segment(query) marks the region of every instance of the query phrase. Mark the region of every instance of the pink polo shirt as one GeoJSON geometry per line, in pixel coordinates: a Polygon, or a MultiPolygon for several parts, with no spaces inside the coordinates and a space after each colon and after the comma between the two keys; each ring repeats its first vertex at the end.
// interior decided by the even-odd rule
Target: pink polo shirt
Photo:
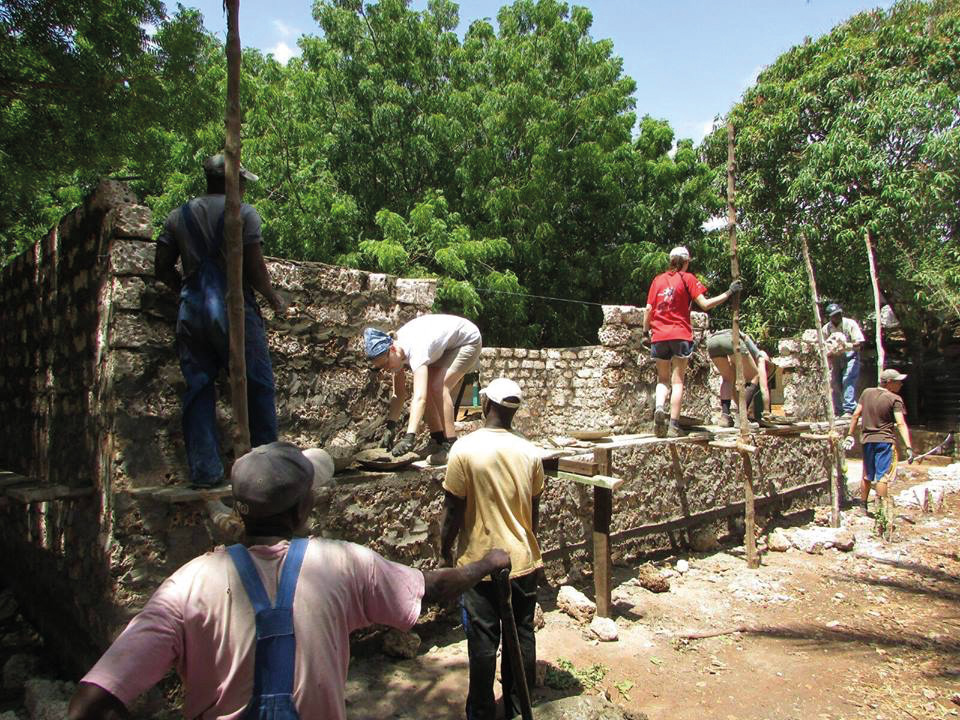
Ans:
{"type": "MultiPolygon", "coordinates": [[[[255,643],[254,613],[239,576],[225,549],[219,548],[189,562],[164,581],[144,607],[82,681],[100,686],[129,706],[134,699],[162,679],[170,668],[175,666],[185,686],[184,717],[225,720],[240,719],[252,693],[255,643]]],[[[306,551],[296,591],[293,612],[296,641],[294,701],[302,718],[345,719],[344,689],[349,661],[349,632],[375,623],[408,630],[419,616],[425,581],[420,571],[391,562],[372,551],[356,544],[313,538],[306,551]]],[[[277,583],[289,543],[285,541],[273,546],[252,546],[249,550],[272,603],[275,599],[277,583]]]]}

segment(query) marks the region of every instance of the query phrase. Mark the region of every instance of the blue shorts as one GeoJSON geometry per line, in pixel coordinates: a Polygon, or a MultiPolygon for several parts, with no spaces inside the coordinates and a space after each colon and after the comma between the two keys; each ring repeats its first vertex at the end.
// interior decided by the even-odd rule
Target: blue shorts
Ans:
{"type": "Polygon", "coordinates": [[[651,343],[651,357],[656,360],[669,360],[675,357],[684,359],[689,357],[693,354],[694,348],[694,342],[686,340],[665,340],[651,343]]]}
{"type": "Polygon", "coordinates": [[[897,461],[897,453],[893,443],[873,442],[863,443],[862,449],[864,470],[867,481],[871,483],[886,483],[892,481],[896,473],[897,461]]]}

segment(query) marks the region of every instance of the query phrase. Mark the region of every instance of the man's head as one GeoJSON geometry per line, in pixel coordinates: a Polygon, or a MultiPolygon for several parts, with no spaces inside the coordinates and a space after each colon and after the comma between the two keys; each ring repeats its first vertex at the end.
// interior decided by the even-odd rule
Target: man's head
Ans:
{"type": "Polygon", "coordinates": [[[274,442],[255,448],[238,459],[233,465],[231,476],[234,504],[246,527],[247,535],[268,536],[290,536],[304,525],[313,503],[314,466],[295,445],[285,442],[274,442]]]}
{"type": "Polygon", "coordinates": [[[375,328],[368,327],[364,331],[364,347],[367,357],[376,368],[382,370],[399,370],[402,366],[404,357],[402,351],[394,342],[390,334],[375,328]]]}
{"type": "Polygon", "coordinates": [[[843,317],[843,312],[841,307],[836,303],[829,303],[826,308],[826,313],[831,322],[835,325],[840,325],[843,317]]]}
{"type": "Polygon", "coordinates": [[[887,368],[880,373],[880,386],[894,393],[898,393],[902,386],[904,380],[906,379],[907,375],[899,372],[898,370],[891,368],[887,368]]]}
{"type": "Polygon", "coordinates": [[[483,415],[489,419],[496,419],[503,427],[510,427],[513,418],[522,401],[522,391],[518,384],[512,380],[500,377],[490,382],[481,392],[483,415]]]}
{"type": "MultiPolygon", "coordinates": [[[[204,172],[206,177],[207,190],[207,194],[225,194],[225,158],[223,154],[216,154],[205,159],[203,165],[204,172]]],[[[240,190],[243,194],[247,182],[255,182],[260,178],[241,166],[239,171],[240,179],[240,190]]]]}
{"type": "Polygon", "coordinates": [[[685,246],[679,246],[671,249],[669,256],[669,265],[671,270],[679,270],[686,271],[689,266],[691,259],[689,251],[685,246]]]}

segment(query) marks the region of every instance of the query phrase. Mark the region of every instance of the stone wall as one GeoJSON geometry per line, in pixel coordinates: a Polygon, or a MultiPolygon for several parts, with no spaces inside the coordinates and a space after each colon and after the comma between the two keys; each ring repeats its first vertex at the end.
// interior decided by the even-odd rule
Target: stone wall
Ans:
{"type": "MultiPolygon", "coordinates": [[[[655,362],[649,357],[649,348],[643,346],[643,309],[631,306],[603,306],[604,321],[598,333],[600,344],[594,346],[539,349],[485,348],[482,355],[482,377],[488,379],[503,376],[515,379],[524,391],[524,402],[516,418],[517,428],[531,437],[555,436],[577,431],[611,429],[616,433],[633,433],[651,427],[656,379],[655,362]]],[[[711,383],[711,375],[716,376],[703,345],[699,343],[688,367],[683,406],[683,413],[708,420],[712,411],[718,409],[717,393],[719,378],[711,383]]],[[[700,341],[709,326],[706,314],[694,312],[692,316],[695,336],[700,341]]]]}
{"type": "MultiPolygon", "coordinates": [[[[0,510],[0,539],[8,558],[2,570],[47,638],[62,638],[64,663],[82,668],[171,570],[212,546],[215,540],[205,507],[199,503],[178,504],[157,500],[151,489],[187,483],[179,400],[184,388],[174,342],[177,297],[153,278],[154,241],[150,214],[121,183],[106,182],[33,248],[19,256],[0,273],[0,297],[4,313],[0,336],[0,411],[5,439],[0,445],[0,469],[26,475],[26,484],[13,477],[0,510]]],[[[354,445],[385,416],[388,384],[364,359],[360,334],[365,325],[395,327],[432,307],[436,281],[402,279],[321,264],[268,260],[274,285],[288,294],[294,305],[284,319],[265,312],[278,389],[277,403],[281,437],[306,445],[354,445]]],[[[221,378],[218,412],[224,439],[230,416],[226,377],[221,378]]]]}

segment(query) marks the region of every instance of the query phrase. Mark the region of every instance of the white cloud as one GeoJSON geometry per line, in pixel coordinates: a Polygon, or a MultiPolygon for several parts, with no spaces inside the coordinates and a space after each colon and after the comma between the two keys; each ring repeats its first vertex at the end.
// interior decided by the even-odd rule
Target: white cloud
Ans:
{"type": "Polygon", "coordinates": [[[281,37],[288,38],[298,34],[298,31],[280,19],[273,19],[272,24],[281,37]]]}
{"type": "Polygon", "coordinates": [[[299,48],[292,48],[285,42],[281,41],[268,51],[276,60],[282,64],[286,64],[292,57],[299,55],[299,48]]]}

